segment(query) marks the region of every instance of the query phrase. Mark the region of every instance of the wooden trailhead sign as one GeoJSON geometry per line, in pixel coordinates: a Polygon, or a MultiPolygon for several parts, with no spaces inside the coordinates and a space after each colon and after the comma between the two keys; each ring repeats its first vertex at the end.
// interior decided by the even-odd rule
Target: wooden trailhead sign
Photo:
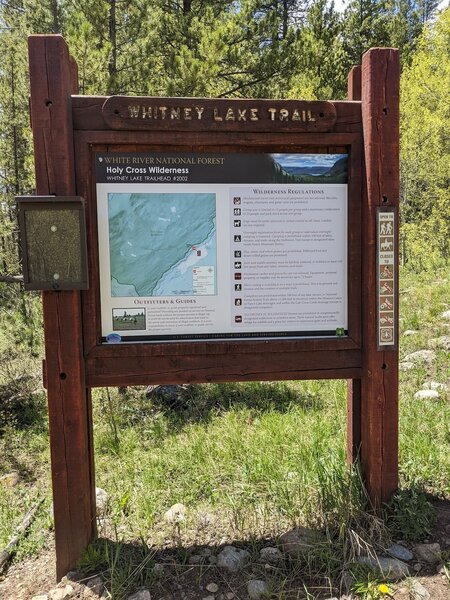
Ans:
{"type": "Polygon", "coordinates": [[[60,236],[61,251],[52,251],[50,286],[42,287],[45,339],[44,381],[48,394],[57,566],[58,579],[75,565],[81,552],[96,536],[95,483],[90,389],[94,387],[235,381],[339,378],[348,380],[348,461],[360,461],[370,498],[376,507],[387,501],[398,485],[398,213],[399,187],[399,57],[396,49],[374,48],[365,53],[362,64],[349,72],[348,101],[319,101],[78,96],[76,65],[60,35],[29,37],[31,96],[30,108],[34,141],[37,198],[23,218],[27,228],[44,222],[41,240],[69,226],[63,208],[72,206],[74,229],[86,224],[85,234],[60,236]],[[87,269],[78,269],[82,281],[70,290],[72,252],[64,249],[65,241],[84,240],[85,248],[74,254],[87,257],[87,269]],[[58,225],[39,211],[49,199],[58,205],[58,225]]]}

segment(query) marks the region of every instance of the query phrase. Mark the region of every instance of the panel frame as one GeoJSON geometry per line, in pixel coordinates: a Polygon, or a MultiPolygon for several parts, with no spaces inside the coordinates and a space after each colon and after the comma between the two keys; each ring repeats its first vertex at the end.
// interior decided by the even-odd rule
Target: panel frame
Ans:
{"type": "MultiPolygon", "coordinates": [[[[328,377],[342,377],[342,370],[359,368],[362,362],[354,358],[361,355],[361,214],[360,192],[361,188],[361,135],[354,132],[334,134],[284,133],[275,140],[272,133],[247,133],[243,144],[240,136],[230,132],[201,132],[196,134],[195,144],[184,135],[173,132],[161,132],[93,131],[79,130],[74,132],[77,190],[86,199],[90,282],[90,290],[83,293],[83,319],[85,352],[89,386],[114,385],[122,379],[133,385],[154,383],[156,378],[164,378],[159,382],[196,381],[227,381],[236,376],[236,370],[231,358],[229,371],[223,368],[228,356],[242,355],[242,360],[250,360],[250,355],[260,355],[262,360],[272,353],[283,354],[286,368],[269,372],[272,379],[292,379],[311,378],[311,372],[327,366],[328,377]],[[221,340],[107,344],[101,343],[97,216],[94,154],[107,152],[126,153],[162,152],[271,152],[328,153],[349,152],[348,213],[348,336],[341,338],[317,338],[241,340],[221,340]],[[204,369],[205,357],[222,356],[220,367],[204,369]],[[166,357],[167,368],[155,367],[155,374],[151,373],[152,357],[166,357]],[[313,370],[307,359],[309,352],[320,352],[323,357],[313,370]],[[173,357],[177,357],[176,366],[171,366],[173,357]],[[353,350],[352,356],[346,355],[345,350],[353,350]],[[126,358],[133,358],[135,369],[130,362],[126,358]]],[[[251,375],[252,379],[263,378],[267,371],[263,368],[251,375]]]]}

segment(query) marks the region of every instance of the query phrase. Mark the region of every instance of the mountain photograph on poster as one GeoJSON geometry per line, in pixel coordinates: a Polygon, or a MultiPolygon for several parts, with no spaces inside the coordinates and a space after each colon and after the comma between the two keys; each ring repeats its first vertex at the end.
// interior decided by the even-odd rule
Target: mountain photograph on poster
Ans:
{"type": "Polygon", "coordinates": [[[293,183],[347,183],[348,177],[348,154],[273,154],[271,156],[274,162],[274,166],[277,181],[289,181],[293,183]]]}

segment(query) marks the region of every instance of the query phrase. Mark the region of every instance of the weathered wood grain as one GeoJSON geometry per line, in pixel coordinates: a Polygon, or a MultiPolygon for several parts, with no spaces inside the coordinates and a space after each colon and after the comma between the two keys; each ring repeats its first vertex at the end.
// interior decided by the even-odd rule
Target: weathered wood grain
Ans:
{"type": "Polygon", "coordinates": [[[146,356],[126,357],[90,358],[86,359],[87,379],[91,387],[102,386],[199,383],[236,381],[321,379],[336,379],[360,376],[361,351],[346,351],[304,353],[300,356],[295,353],[279,353],[262,357],[261,354],[247,354],[244,359],[240,352],[224,355],[198,355],[162,356],[150,357],[146,356]],[[343,369],[342,364],[348,365],[343,369]]]}
{"type": "MultiPolygon", "coordinates": [[[[363,235],[366,241],[363,247],[363,313],[365,317],[363,324],[363,375],[361,385],[362,406],[361,455],[362,465],[371,499],[376,506],[388,500],[398,485],[398,350],[377,350],[377,238],[376,234],[377,206],[395,207],[398,223],[399,179],[399,54],[396,49],[376,48],[364,53],[362,64],[362,108],[367,191],[367,199],[363,212],[363,235]]],[[[398,340],[398,314],[395,314],[396,336],[398,340]]],[[[398,288],[395,303],[398,307],[398,288]]]]}
{"type": "MultiPolygon", "coordinates": [[[[103,105],[108,101],[108,97],[100,96],[79,96],[75,95],[73,98],[73,113],[74,129],[91,131],[96,130],[110,130],[102,109],[103,105]]],[[[361,127],[361,107],[360,102],[332,101],[325,104],[334,106],[335,116],[333,126],[327,130],[336,133],[343,132],[352,132],[359,131],[361,127]]],[[[218,124],[209,127],[205,124],[205,130],[217,131],[219,134],[218,124]]],[[[235,130],[245,134],[245,129],[240,125],[238,130],[235,124],[235,130]]],[[[222,99],[217,101],[228,103],[237,102],[234,100],[224,100],[222,99]]],[[[172,131],[177,131],[177,126],[175,125],[171,126],[172,131]]],[[[291,127],[293,131],[301,131],[300,127],[294,128],[291,127]]],[[[289,132],[288,122],[286,122],[285,129],[289,132]]],[[[264,131],[264,129],[252,129],[252,131],[264,131]]],[[[163,131],[168,129],[167,125],[162,127],[163,131]]],[[[221,130],[225,130],[225,126],[221,126],[221,130]]],[[[278,130],[273,126],[273,131],[278,130]]]]}
{"type": "MultiPolygon", "coordinates": [[[[347,383],[347,460],[349,464],[353,464],[359,459],[359,455],[361,444],[361,379],[349,379],[347,383]]],[[[348,101],[361,101],[361,65],[352,67],[348,75],[348,101]]],[[[363,182],[361,178],[359,185],[359,193],[360,197],[359,208],[359,225],[354,223],[354,229],[350,228],[354,233],[361,232],[361,208],[363,197],[363,182]]],[[[363,153],[360,146],[357,151],[360,164],[363,160],[363,153]]],[[[352,252],[353,247],[352,240],[349,238],[349,252],[352,252]]],[[[361,260],[359,263],[359,278],[361,282],[361,260]]],[[[361,309],[361,295],[359,295],[357,303],[361,309]]]]}
{"type": "MultiPolygon", "coordinates": [[[[93,480],[92,442],[89,394],[86,387],[81,328],[82,318],[79,292],[43,292],[43,305],[46,357],[45,361],[49,414],[57,571],[58,580],[76,564],[82,551],[94,537],[96,531],[93,480]]],[[[35,156],[37,193],[43,195],[72,195],[76,193],[74,167],[71,96],[74,72],[70,62],[67,47],[61,36],[33,36],[29,38],[30,79],[31,89],[31,110],[35,156]]]]}
{"type": "Polygon", "coordinates": [[[241,131],[247,128],[251,131],[278,131],[282,130],[317,132],[328,131],[332,129],[336,120],[336,110],[332,102],[320,101],[240,99],[179,98],[110,96],[102,106],[102,113],[106,123],[111,129],[132,130],[155,130],[164,131],[168,130],[187,131],[241,131]]]}
{"type": "Polygon", "coordinates": [[[187,341],[155,342],[145,344],[128,342],[120,344],[104,344],[95,346],[86,356],[87,358],[130,357],[147,357],[189,355],[193,356],[209,354],[220,355],[232,353],[239,353],[243,355],[257,353],[265,360],[264,356],[274,353],[298,353],[300,360],[303,353],[333,351],[360,350],[359,345],[349,338],[303,338],[299,339],[282,339],[258,340],[250,339],[237,341],[232,339],[219,341],[211,340],[191,342],[187,341]]]}
{"type": "Polygon", "coordinates": [[[185,132],[169,131],[165,132],[149,131],[135,132],[131,131],[93,130],[74,130],[74,140],[102,147],[94,149],[97,151],[122,152],[139,152],[162,151],[161,148],[167,148],[165,152],[173,152],[175,148],[199,152],[205,152],[214,148],[214,151],[243,152],[261,151],[274,152],[276,148],[281,148],[286,152],[294,147],[300,152],[321,153],[332,147],[340,147],[344,151],[361,137],[361,126],[360,131],[320,133],[313,135],[303,132],[274,132],[269,134],[262,132],[215,132],[213,136],[208,132],[193,132],[187,137],[185,132]]]}
{"type": "Polygon", "coordinates": [[[351,69],[348,75],[347,81],[348,87],[348,100],[355,101],[361,101],[361,65],[354,65],[351,69]]]}

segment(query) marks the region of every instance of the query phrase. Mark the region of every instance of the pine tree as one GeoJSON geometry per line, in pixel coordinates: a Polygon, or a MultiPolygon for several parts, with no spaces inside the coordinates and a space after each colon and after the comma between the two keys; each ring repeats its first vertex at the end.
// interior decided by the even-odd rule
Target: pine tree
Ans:
{"type": "Polygon", "coordinates": [[[416,0],[392,0],[387,4],[390,15],[387,31],[388,31],[389,45],[400,49],[400,56],[403,65],[410,63],[415,49],[418,38],[422,30],[423,26],[418,9],[416,0]]]}
{"type": "Polygon", "coordinates": [[[342,41],[342,25],[333,3],[329,4],[327,0],[315,0],[308,13],[305,25],[300,31],[292,54],[296,56],[295,71],[292,77],[288,94],[291,97],[296,97],[308,99],[337,99],[345,97],[347,68],[342,41]]]}
{"type": "Polygon", "coordinates": [[[19,271],[17,248],[17,227],[15,209],[15,196],[24,193],[29,193],[32,187],[31,137],[29,127],[26,36],[22,18],[16,18],[20,15],[21,7],[19,2],[13,3],[3,3],[0,20],[2,27],[0,38],[0,51],[2,58],[2,67],[0,71],[0,184],[1,244],[1,270],[3,274],[15,274],[19,271]]]}
{"type": "Polygon", "coordinates": [[[344,46],[347,57],[347,65],[361,64],[362,54],[371,47],[384,46],[389,46],[389,39],[388,28],[390,15],[386,0],[351,0],[344,14],[344,46]]]}

